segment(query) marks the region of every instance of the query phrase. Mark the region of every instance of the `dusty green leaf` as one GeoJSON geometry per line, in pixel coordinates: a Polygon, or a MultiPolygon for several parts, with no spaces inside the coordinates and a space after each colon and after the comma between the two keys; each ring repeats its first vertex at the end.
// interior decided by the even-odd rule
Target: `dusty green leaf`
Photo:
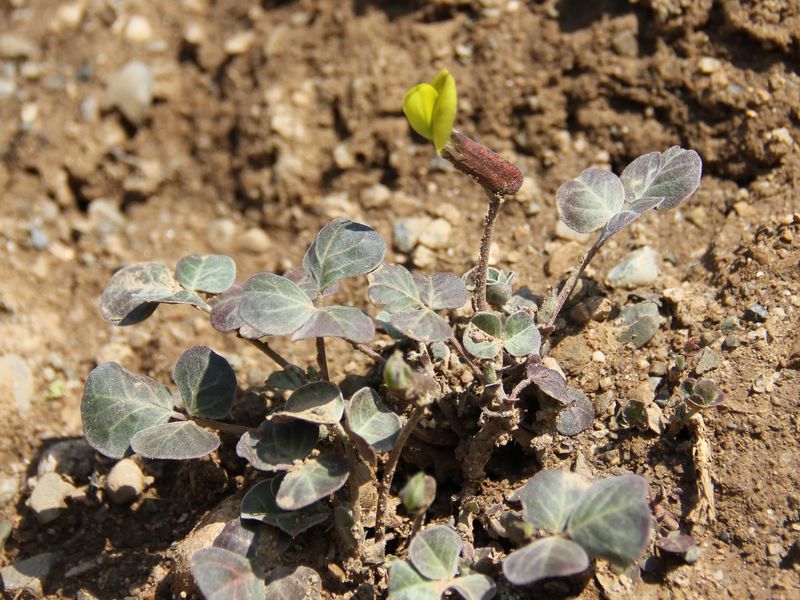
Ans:
{"type": "Polygon", "coordinates": [[[465,350],[474,356],[481,359],[492,359],[501,352],[503,341],[503,326],[499,317],[493,313],[481,312],[474,315],[464,330],[463,341],[465,350]]]}
{"type": "Polygon", "coordinates": [[[581,546],[572,541],[557,537],[546,537],[538,540],[510,554],[503,562],[503,574],[514,585],[527,585],[546,578],[572,575],[585,571],[589,566],[589,558],[581,546]]]}
{"type": "Polygon", "coordinates": [[[91,372],[86,383],[81,405],[81,412],[85,436],[89,444],[100,453],[112,458],[122,458],[128,450],[131,440],[136,433],[151,426],[167,422],[172,414],[173,399],[167,387],[147,377],[133,374],[116,363],[108,362],[100,365],[91,372]]]}
{"type": "Polygon", "coordinates": [[[459,308],[467,302],[467,290],[461,278],[452,273],[436,273],[431,275],[415,274],[413,280],[419,292],[419,297],[424,305],[432,310],[455,309],[459,308]]]}
{"type": "Polygon", "coordinates": [[[489,600],[495,596],[496,592],[496,587],[494,581],[486,575],[474,573],[474,574],[457,577],[451,580],[448,585],[448,589],[452,589],[459,593],[465,600],[489,600]]]}
{"type": "Polygon", "coordinates": [[[251,327],[268,335],[284,335],[292,333],[301,327],[316,310],[310,298],[298,285],[286,278],[270,273],[260,273],[253,276],[245,282],[239,310],[240,317],[251,327]]]}
{"type": "Polygon", "coordinates": [[[441,525],[436,525],[423,530],[416,535],[409,546],[409,559],[414,566],[421,574],[430,579],[445,580],[455,576],[458,566],[458,559],[463,547],[462,540],[452,527],[441,525]]]}
{"type": "Polygon", "coordinates": [[[439,600],[446,587],[443,582],[427,580],[409,562],[402,560],[395,560],[392,564],[389,576],[389,599],[394,600],[439,600]]]}
{"type": "Polygon", "coordinates": [[[386,249],[384,241],[376,231],[364,225],[342,218],[329,222],[319,233],[304,257],[303,267],[311,276],[317,284],[317,289],[321,290],[342,279],[367,274],[379,266],[383,260],[386,249]]]}
{"type": "Polygon", "coordinates": [[[510,315],[506,321],[504,339],[503,345],[510,354],[518,357],[527,356],[534,353],[538,354],[541,346],[541,336],[533,318],[525,311],[519,311],[510,315]]]}
{"type": "Polygon", "coordinates": [[[329,509],[321,503],[317,502],[298,510],[289,511],[281,509],[276,502],[277,493],[284,478],[284,473],[275,477],[258,482],[244,496],[241,506],[241,518],[247,520],[256,520],[277,527],[289,535],[295,537],[304,531],[327,520],[330,513],[329,509]]]}
{"type": "Polygon", "coordinates": [[[589,233],[604,226],[608,221],[622,209],[625,198],[623,186],[619,178],[611,172],[593,167],[585,170],[576,178],[566,182],[559,187],[556,196],[556,202],[560,218],[569,228],[582,233],[589,233]]]}
{"type": "Polygon", "coordinates": [[[241,285],[234,284],[225,291],[210,301],[211,306],[210,321],[213,328],[221,332],[228,332],[236,330],[246,324],[239,314],[239,308],[244,290],[241,285]]]}
{"type": "Polygon", "coordinates": [[[448,322],[431,310],[423,308],[421,309],[408,309],[392,314],[389,318],[389,323],[404,335],[412,339],[426,343],[446,340],[452,337],[452,329],[448,322]]]}
{"type": "Polygon", "coordinates": [[[340,421],[344,411],[344,401],[340,390],[336,384],[326,381],[312,382],[300,387],[291,394],[280,414],[312,423],[321,424],[334,424],[340,421]]]}
{"type": "Polygon", "coordinates": [[[655,152],[638,157],[626,167],[621,176],[627,204],[631,204],[642,198],[662,198],[662,202],[657,206],[658,210],[667,210],[675,207],[695,192],[699,186],[702,173],[702,161],[695,151],[673,146],[663,153],[655,152]]]}
{"type": "Polygon", "coordinates": [[[204,346],[193,346],[185,351],[179,358],[173,372],[173,376],[189,415],[215,419],[224,418],[230,411],[236,396],[237,384],[235,373],[226,359],[204,346]]]}
{"type": "Polygon", "coordinates": [[[349,475],[349,463],[344,457],[328,454],[307,461],[298,469],[288,473],[280,485],[276,498],[277,505],[284,510],[298,510],[332,494],[343,486],[349,475]]]}
{"type": "Polygon", "coordinates": [[[433,503],[436,493],[436,480],[432,477],[420,471],[408,480],[407,484],[399,491],[399,496],[405,507],[410,513],[424,512],[433,503]]]}
{"type": "Polygon", "coordinates": [[[385,305],[385,310],[392,313],[419,306],[422,302],[413,276],[404,266],[385,264],[381,268],[370,275],[370,285],[368,291],[370,301],[376,305],[385,305]]]}
{"type": "Polygon", "coordinates": [[[642,477],[635,475],[621,475],[596,481],[581,497],[568,522],[567,532],[572,540],[579,544],[592,556],[604,558],[622,567],[632,564],[641,556],[647,544],[653,522],[647,503],[648,487],[647,483],[642,477]]]}
{"type": "Polygon", "coordinates": [[[162,298],[171,296],[182,289],[166,265],[153,262],[131,264],[115,272],[100,298],[100,311],[103,318],[111,324],[123,326],[138,323],[150,316],[162,298]]]}
{"type": "Polygon", "coordinates": [[[267,471],[278,471],[289,470],[311,453],[318,440],[319,426],[301,421],[278,422],[274,421],[265,421],[256,429],[246,433],[239,440],[236,450],[238,455],[246,460],[256,469],[267,471]]]}
{"type": "Polygon", "coordinates": [[[220,293],[225,291],[234,284],[236,275],[236,266],[234,261],[230,256],[212,254],[208,255],[192,254],[181,259],[176,266],[175,275],[178,282],[187,289],[211,293],[220,293]]]}
{"type": "Polygon", "coordinates": [[[530,479],[522,489],[520,496],[522,502],[524,519],[536,528],[556,534],[564,530],[569,517],[583,493],[589,488],[590,482],[579,474],[554,470],[545,470],[539,472],[530,479]]]}
{"type": "Polygon", "coordinates": [[[131,440],[131,448],[137,454],[148,459],[183,460],[195,459],[209,454],[218,448],[221,442],[217,435],[201,427],[190,421],[176,421],[151,426],[136,433],[131,440]]]}
{"type": "Polygon", "coordinates": [[[335,337],[346,339],[356,343],[369,343],[374,337],[375,331],[373,321],[358,308],[341,306],[329,306],[315,310],[301,328],[294,332],[292,339],[294,341],[312,338],[335,337]]]}
{"type": "Polygon", "coordinates": [[[385,405],[378,394],[370,388],[364,387],[354,393],[351,399],[345,406],[345,413],[349,429],[367,443],[377,452],[387,452],[392,449],[402,428],[402,419],[385,405]]]}
{"type": "Polygon", "coordinates": [[[263,581],[254,574],[250,562],[245,558],[229,550],[213,547],[203,548],[192,555],[191,562],[191,571],[197,585],[206,600],[266,600],[266,589],[263,581]]]}

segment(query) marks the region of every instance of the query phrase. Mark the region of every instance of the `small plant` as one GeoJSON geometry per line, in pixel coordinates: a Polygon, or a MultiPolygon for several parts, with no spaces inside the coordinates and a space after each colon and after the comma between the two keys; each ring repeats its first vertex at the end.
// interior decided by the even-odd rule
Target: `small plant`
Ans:
{"type": "Polygon", "coordinates": [[[604,558],[620,568],[628,567],[640,558],[649,540],[654,521],[648,506],[648,490],[646,480],[636,475],[626,475],[611,477],[591,482],[578,474],[555,471],[540,471],[520,491],[524,521],[547,535],[510,554],[503,562],[503,573],[510,582],[519,585],[530,584],[545,578],[577,574],[589,568],[590,558],[604,558]]]}
{"type": "MultiPolygon", "coordinates": [[[[334,219],[319,231],[299,267],[284,274],[261,272],[238,284],[234,259],[219,255],[191,255],[180,260],[173,271],[165,264],[150,262],[129,265],[113,275],[100,300],[100,312],[111,325],[126,326],[144,321],[162,304],[185,304],[207,313],[212,327],[253,344],[278,366],[264,384],[277,393],[260,422],[230,422],[238,381],[228,361],[209,347],[192,346],[178,358],[172,376],[178,391],[177,397],[164,385],[112,362],[98,365],[88,377],[81,407],[85,436],[94,449],[114,459],[132,452],[150,459],[188,460],[210,454],[224,442],[234,441],[237,454],[262,476],[249,488],[241,503],[241,519],[273,525],[292,537],[333,518],[343,556],[372,564],[384,558],[392,482],[405,447],[414,432],[448,440],[461,468],[462,497],[467,503],[485,474],[484,469],[499,439],[512,439],[524,418],[537,418],[531,404],[554,402],[558,408],[553,426],[562,435],[576,435],[591,425],[595,414],[590,400],[544,362],[558,316],[583,271],[603,244],[647,211],[674,208],[696,190],[702,165],[696,153],[676,147],[637,158],[619,176],[593,167],[559,188],[556,198],[560,219],[575,231],[601,233],[564,285],[549,292],[540,308],[526,288],[514,291],[515,273],[488,267],[493,231],[504,197],[519,190],[523,175],[513,164],[456,130],[457,96],[454,78],[445,69],[429,84],[418,84],[407,93],[403,108],[414,130],[435,145],[435,151],[482,186],[489,200],[478,263],[461,276],[453,273],[418,274],[385,262],[386,244],[374,229],[346,219],[334,219]],[[346,397],[329,368],[326,342],[337,337],[372,359],[377,367],[372,381],[346,397]],[[268,343],[274,335],[315,341],[316,361],[306,366],[291,364],[268,343]],[[333,302],[343,280],[367,276],[368,300],[380,309],[374,317],[359,308],[333,302]],[[379,331],[393,343],[380,354],[369,346],[379,331]],[[361,496],[368,487],[377,495],[374,513],[367,514],[361,496]],[[471,302],[472,312],[464,318],[450,312],[471,302]]],[[[643,480],[630,476],[587,484],[567,475],[544,474],[527,487],[523,502],[532,507],[541,493],[552,494],[562,520],[544,521],[528,508],[529,522],[556,535],[513,554],[504,564],[511,581],[534,581],[543,571],[555,574],[588,566],[588,556],[603,556],[620,563],[631,562],[641,550],[643,480]],[[615,518],[637,527],[622,540],[610,525],[615,518]],[[613,515],[596,519],[600,501],[612,503],[613,515]]],[[[395,598],[437,598],[448,588],[470,598],[488,598],[494,589],[484,575],[456,575],[461,541],[451,529],[436,526],[420,533],[409,546],[410,562],[396,561],[389,589],[395,598]]],[[[197,553],[194,572],[207,597],[223,597],[227,577],[245,589],[242,597],[262,597],[263,585],[236,544],[197,553]]],[[[420,474],[400,492],[418,531],[435,493],[435,480],[420,474]]]]}
{"type": "Polygon", "coordinates": [[[439,600],[447,590],[454,590],[467,600],[487,600],[495,595],[495,584],[488,576],[478,573],[462,572],[461,576],[456,576],[459,570],[459,556],[462,552],[463,542],[457,533],[449,526],[437,525],[429,528],[419,533],[411,542],[408,553],[409,561],[395,560],[391,568],[389,578],[389,597],[395,600],[439,600]]]}

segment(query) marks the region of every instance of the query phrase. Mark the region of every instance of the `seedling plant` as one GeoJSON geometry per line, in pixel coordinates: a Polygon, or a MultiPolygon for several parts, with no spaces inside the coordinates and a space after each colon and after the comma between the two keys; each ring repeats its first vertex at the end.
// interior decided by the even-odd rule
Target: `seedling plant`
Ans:
{"type": "MultiPolygon", "coordinates": [[[[297,268],[283,274],[261,272],[238,284],[234,259],[219,255],[189,255],[172,269],[154,261],[129,265],[114,273],[99,302],[102,315],[111,324],[128,327],[146,319],[162,304],[186,304],[206,313],[213,328],[255,345],[277,366],[264,385],[284,395],[257,424],[230,422],[238,386],[234,370],[225,358],[207,346],[191,346],[177,360],[172,374],[177,396],[166,385],[112,362],[98,365],[88,377],[81,407],[86,439],[98,452],[115,459],[132,452],[146,459],[188,460],[208,455],[230,440],[239,455],[259,476],[241,500],[241,522],[262,522],[294,537],[314,526],[332,522],[340,540],[340,558],[352,577],[370,578],[371,567],[387,559],[387,514],[394,476],[409,439],[424,432],[456,439],[452,452],[461,466],[462,503],[475,493],[498,439],[517,432],[529,404],[550,403],[558,408],[553,426],[560,434],[575,435],[590,426],[595,414],[588,398],[543,361],[559,315],[585,267],[608,240],[650,210],[671,210],[699,186],[701,163],[697,153],[676,147],[638,157],[618,175],[592,167],[560,187],[555,198],[561,221],[579,233],[599,232],[595,241],[562,287],[549,291],[540,307],[527,292],[513,289],[515,273],[488,267],[494,226],[505,196],[518,192],[523,175],[512,163],[453,128],[458,97],[453,76],[444,69],[431,83],[418,84],[407,93],[403,109],[414,131],[434,144],[435,151],[484,188],[488,202],[478,264],[461,276],[452,273],[414,274],[403,266],[385,263],[386,244],[374,229],[347,219],[334,219],[320,230],[297,268]],[[371,358],[376,367],[372,383],[346,396],[328,368],[328,342],[337,337],[371,358]],[[277,336],[315,341],[316,359],[312,365],[292,365],[270,343],[277,336]],[[369,301],[380,308],[372,317],[360,308],[337,303],[340,282],[367,276],[369,301]],[[368,513],[361,500],[364,485],[377,491],[376,510],[368,513]],[[385,334],[383,345],[373,345],[377,330],[385,334]]],[[[576,573],[587,568],[590,556],[625,565],[635,562],[643,551],[650,526],[645,480],[631,474],[590,483],[570,473],[541,472],[526,485],[521,494],[525,522],[549,535],[507,556],[501,569],[511,583],[523,585],[545,577],[576,573]]],[[[438,598],[448,588],[467,598],[490,598],[495,584],[458,555],[475,556],[469,536],[462,538],[448,525],[420,529],[435,495],[436,481],[421,473],[400,491],[417,534],[409,544],[395,539],[400,551],[407,547],[408,561],[395,559],[387,587],[393,598],[438,598]]],[[[223,541],[197,554],[193,564],[198,585],[208,599],[228,597],[263,598],[269,595],[262,576],[247,558],[255,538],[237,545],[223,541]]]]}

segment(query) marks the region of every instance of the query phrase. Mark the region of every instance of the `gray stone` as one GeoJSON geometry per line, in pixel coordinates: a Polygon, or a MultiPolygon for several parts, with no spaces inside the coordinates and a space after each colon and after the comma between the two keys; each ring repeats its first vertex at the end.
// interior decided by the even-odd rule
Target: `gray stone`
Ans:
{"type": "Polygon", "coordinates": [[[628,256],[611,270],[607,277],[607,283],[613,287],[629,289],[651,285],[657,280],[659,273],[656,251],[649,247],[643,247],[628,256]]]}
{"type": "Polygon", "coordinates": [[[109,473],[106,480],[105,490],[110,500],[117,504],[126,504],[131,502],[135,499],[144,491],[145,485],[145,478],[140,468],[136,462],[128,458],[124,458],[116,463],[109,473]]]}
{"type": "Polygon", "coordinates": [[[0,476],[0,507],[5,505],[14,500],[19,490],[19,485],[16,477],[10,476],[0,476]]]}
{"type": "Polygon", "coordinates": [[[39,523],[45,525],[57,519],[67,507],[66,498],[76,490],[71,484],[65,481],[56,473],[45,473],[37,482],[27,502],[28,507],[33,511],[39,523]]]}
{"type": "Polygon", "coordinates": [[[654,337],[660,326],[660,319],[657,304],[647,301],[624,307],[621,312],[620,319],[622,325],[627,326],[618,339],[623,342],[631,342],[638,348],[642,347],[654,337]]]}
{"type": "Polygon", "coordinates": [[[238,240],[238,244],[240,249],[246,252],[254,254],[262,254],[268,251],[273,246],[266,232],[259,228],[255,227],[249,229],[240,236],[238,240]]]}
{"type": "Polygon", "coordinates": [[[102,236],[113,234],[123,229],[125,225],[125,217],[115,202],[104,199],[96,199],[89,204],[88,211],[88,226],[89,232],[102,236]]]}
{"type": "Polygon", "coordinates": [[[419,237],[419,243],[431,249],[444,249],[450,246],[451,242],[450,236],[453,228],[451,224],[444,219],[439,218],[432,221],[429,224],[421,233],[419,237]]]}
{"type": "Polygon", "coordinates": [[[153,97],[153,73],[149,66],[137,61],[133,61],[127,64],[110,78],[105,93],[105,102],[107,106],[114,106],[132,123],[137,125],[144,121],[152,103],[153,97]]]}
{"type": "Polygon", "coordinates": [[[5,355],[0,358],[0,396],[4,399],[11,399],[19,414],[24,417],[29,411],[34,388],[33,376],[25,361],[17,355],[5,355]]]}
{"type": "Polygon", "coordinates": [[[419,242],[421,236],[431,223],[431,219],[427,217],[413,217],[397,220],[393,229],[393,246],[398,252],[409,253],[414,249],[419,242]]]}
{"type": "Polygon", "coordinates": [[[223,218],[214,221],[207,227],[206,237],[209,244],[214,251],[223,253],[231,249],[232,242],[237,230],[236,224],[232,220],[223,218]]]}
{"type": "Polygon", "coordinates": [[[31,228],[30,235],[31,243],[36,250],[46,250],[49,244],[49,239],[46,233],[42,229],[38,227],[31,228]]]}
{"type": "Polygon", "coordinates": [[[27,592],[39,597],[43,595],[47,580],[54,567],[61,561],[61,553],[43,553],[24,560],[17,561],[6,567],[0,569],[0,578],[3,584],[3,588],[6,593],[20,595],[27,592]]]}
{"type": "Polygon", "coordinates": [[[713,349],[706,347],[701,351],[697,365],[695,368],[695,373],[699,375],[715,369],[719,366],[719,359],[717,354],[713,349]]]}
{"type": "Polygon", "coordinates": [[[42,454],[37,466],[37,476],[41,477],[47,473],[56,473],[67,475],[76,481],[86,479],[92,472],[94,461],[94,451],[83,438],[61,440],[46,448],[42,454]]]}

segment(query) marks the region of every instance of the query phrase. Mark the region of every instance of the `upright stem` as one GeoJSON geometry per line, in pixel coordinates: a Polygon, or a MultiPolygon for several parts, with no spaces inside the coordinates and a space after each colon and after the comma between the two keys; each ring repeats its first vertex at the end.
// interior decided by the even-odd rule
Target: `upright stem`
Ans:
{"type": "Polygon", "coordinates": [[[327,360],[325,342],[323,337],[317,337],[316,339],[317,361],[321,376],[323,380],[327,381],[330,380],[327,360]]]}
{"type": "Polygon", "coordinates": [[[600,237],[585,254],[579,266],[569,278],[560,291],[557,297],[553,311],[544,329],[548,329],[552,328],[563,306],[577,283],[580,276],[603,244],[600,237]]]}
{"type": "Polygon", "coordinates": [[[363,536],[363,522],[359,490],[361,483],[358,476],[358,467],[361,463],[361,461],[354,451],[352,442],[348,434],[340,423],[335,423],[334,428],[350,466],[350,475],[348,479],[351,505],[353,513],[353,527],[351,531],[356,544],[355,555],[362,556],[363,536]]]}
{"type": "Polygon", "coordinates": [[[413,411],[400,433],[394,447],[390,453],[385,466],[379,488],[376,512],[375,533],[375,542],[379,543],[384,539],[385,533],[385,514],[390,488],[399,459],[403,449],[414,428],[424,413],[424,407],[418,405],[413,411]]]}
{"type": "Polygon", "coordinates": [[[489,204],[485,220],[483,236],[482,235],[480,250],[480,257],[476,279],[476,294],[475,305],[476,311],[482,311],[486,310],[487,303],[486,298],[487,274],[492,240],[495,222],[502,202],[502,196],[486,190],[489,197],[489,204]]]}

